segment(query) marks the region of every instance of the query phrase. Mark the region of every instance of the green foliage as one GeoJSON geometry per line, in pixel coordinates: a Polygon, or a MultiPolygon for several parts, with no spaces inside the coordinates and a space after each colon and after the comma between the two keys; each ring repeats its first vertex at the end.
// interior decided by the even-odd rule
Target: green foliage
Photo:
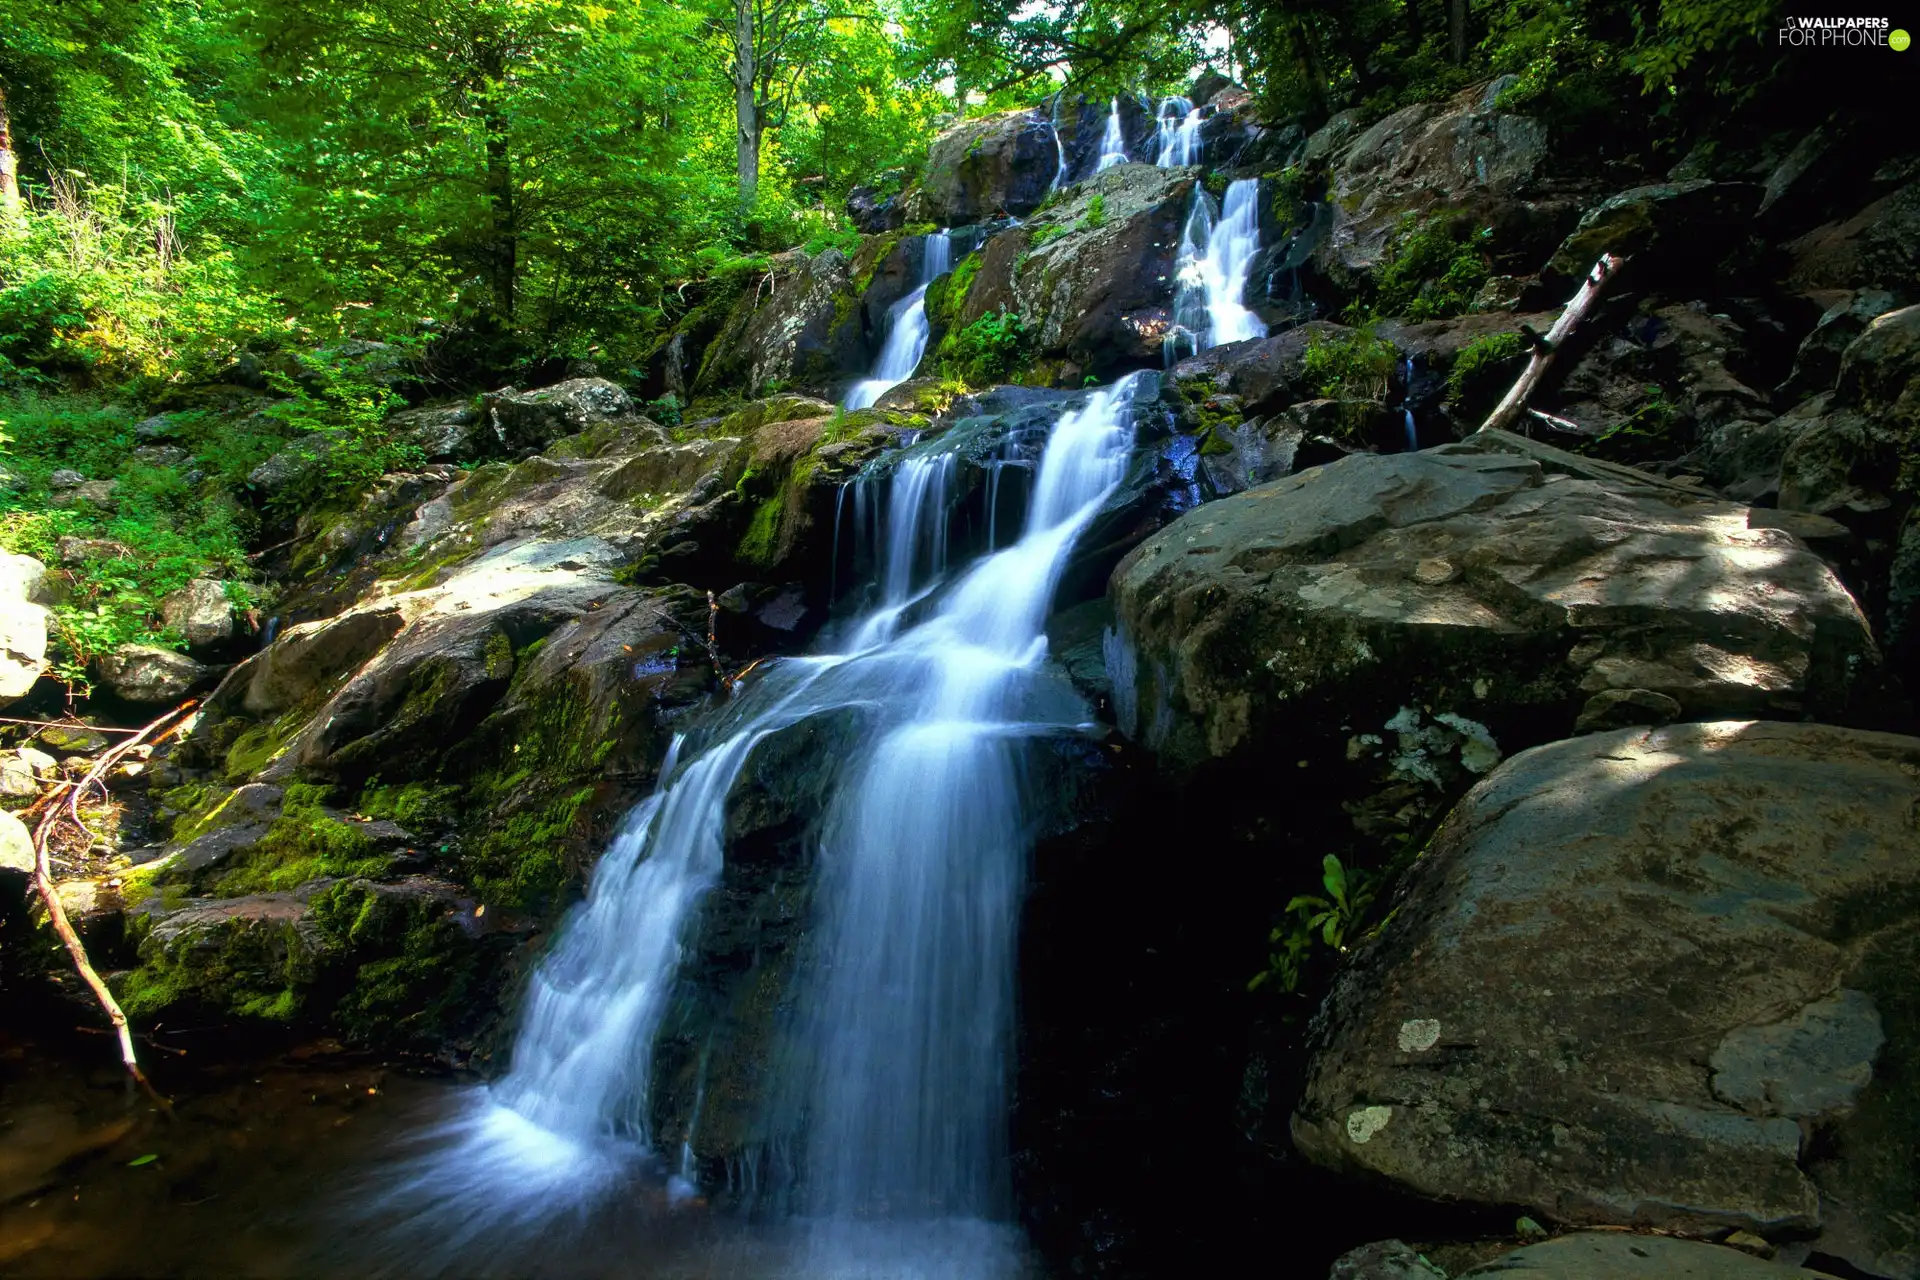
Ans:
{"type": "Polygon", "coordinates": [[[1052,223],[1040,227],[1029,240],[1029,252],[1039,249],[1045,245],[1068,234],[1073,228],[1061,223],[1052,223]]]}
{"type": "Polygon", "coordinates": [[[1299,988],[1304,970],[1320,946],[1342,955],[1360,931],[1379,889],[1379,878],[1370,873],[1345,867],[1336,855],[1325,855],[1321,880],[1326,895],[1302,895],[1291,898],[1284,911],[1291,919],[1270,931],[1270,942],[1278,947],[1270,955],[1268,968],[1250,980],[1250,991],[1272,980],[1291,993],[1299,988]]]}
{"type": "Polygon", "coordinates": [[[1027,354],[1029,336],[1017,312],[1006,311],[986,315],[966,327],[950,333],[942,344],[939,354],[944,377],[955,378],[975,388],[1005,381],[1018,369],[1027,354]]]}
{"type": "Polygon", "coordinates": [[[1383,316],[1403,317],[1416,321],[1444,318],[1464,313],[1490,272],[1482,247],[1492,232],[1486,228],[1475,229],[1456,217],[1443,216],[1420,219],[1411,214],[1403,221],[1380,269],[1375,274],[1370,305],[1360,305],[1360,310],[1383,316]]]}
{"type": "Polygon", "coordinates": [[[1516,363],[1530,351],[1528,340],[1518,332],[1501,332],[1476,338],[1461,349],[1448,375],[1448,403],[1457,409],[1470,411],[1480,408],[1491,408],[1491,402],[1517,375],[1516,363]]]}
{"type": "Polygon", "coordinates": [[[1075,230],[1088,230],[1097,229],[1104,225],[1107,217],[1104,192],[1096,192],[1090,198],[1084,214],[1075,226],[1075,230]]]}
{"type": "Polygon", "coordinates": [[[378,852],[370,839],[353,824],[331,816],[321,807],[325,789],[297,784],[287,788],[282,813],[258,842],[224,866],[211,885],[217,896],[228,897],[260,892],[289,890],[323,877],[378,876],[385,871],[389,860],[378,852]]]}
{"type": "Polygon", "coordinates": [[[405,403],[387,384],[396,371],[395,352],[379,349],[369,352],[348,344],[298,356],[304,379],[275,372],[268,377],[284,397],[263,412],[285,426],[310,462],[299,478],[273,495],[276,504],[300,511],[352,499],[385,473],[423,462],[419,448],[397,442],[383,425],[388,414],[405,403]]]}
{"type": "Polygon", "coordinates": [[[1675,446],[1672,433],[1682,420],[1682,409],[1670,400],[1665,389],[1656,384],[1645,384],[1639,401],[1624,419],[1606,428],[1590,440],[1581,442],[1580,452],[1614,461],[1635,464],[1673,455],[1675,446]]]}
{"type": "Polygon", "coordinates": [[[132,458],[134,421],[126,410],[89,398],[20,392],[0,399],[0,458],[12,481],[0,495],[0,549],[33,556],[65,576],[64,599],[51,608],[51,672],[81,694],[88,690],[87,669],[93,659],[128,643],[175,646],[179,639],[163,629],[159,615],[160,599],[198,577],[238,579],[251,574],[244,550],[255,520],[217,479],[206,476],[223,447],[200,419],[186,416],[178,432],[187,461],[159,466],[132,458]],[[104,504],[50,489],[51,474],[64,467],[115,486],[104,504]],[[82,553],[62,563],[60,541],[81,538],[82,553]]]}
{"type": "Polygon", "coordinates": [[[1302,364],[1303,373],[1320,396],[1337,400],[1383,402],[1397,357],[1397,350],[1391,343],[1376,336],[1369,325],[1340,334],[1317,331],[1310,335],[1302,364]]]}

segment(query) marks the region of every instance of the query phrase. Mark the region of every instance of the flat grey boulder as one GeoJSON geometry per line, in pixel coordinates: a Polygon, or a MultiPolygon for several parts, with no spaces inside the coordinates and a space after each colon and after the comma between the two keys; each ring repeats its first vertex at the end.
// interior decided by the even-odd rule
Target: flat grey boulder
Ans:
{"type": "Polygon", "coordinates": [[[1739,1229],[1780,1241],[1818,1235],[1817,1249],[1879,1277],[1920,1276],[1920,1167],[1920,1011],[1911,994],[1920,957],[1920,739],[1809,724],[1725,721],[1617,731],[1554,743],[1514,756],[1476,787],[1447,820],[1407,882],[1391,918],[1341,973],[1313,1026],[1311,1063],[1291,1129],[1308,1158],[1434,1198],[1522,1208],[1563,1224],[1649,1227],[1703,1234],[1739,1229]]]}
{"type": "Polygon", "coordinates": [[[1463,1274],[1462,1279],[1498,1276],[1534,1277],[1538,1280],[1796,1280],[1814,1280],[1824,1274],[1759,1259],[1727,1247],[1667,1237],[1586,1231],[1527,1246],[1463,1274]]]}
{"type": "Polygon", "coordinates": [[[218,580],[199,578],[191,580],[186,587],[166,595],[161,604],[162,619],[166,626],[178,632],[191,647],[200,648],[219,644],[231,638],[234,630],[233,607],[226,593],[226,584],[218,580]]]}
{"type": "Polygon", "coordinates": [[[1443,721],[1468,738],[1484,733],[1505,752],[1569,733],[1590,700],[1616,690],[1644,690],[1672,701],[1681,717],[1830,715],[1847,705],[1852,676],[1874,660],[1874,646],[1858,607],[1828,566],[1784,529],[1750,526],[1747,508],[1549,450],[1518,457],[1459,444],[1400,456],[1356,455],[1194,509],[1141,545],[1116,568],[1109,587],[1119,627],[1107,650],[1119,727],[1177,767],[1292,748],[1315,733],[1350,729],[1349,758],[1393,755],[1397,772],[1432,772],[1407,734],[1443,721]]]}

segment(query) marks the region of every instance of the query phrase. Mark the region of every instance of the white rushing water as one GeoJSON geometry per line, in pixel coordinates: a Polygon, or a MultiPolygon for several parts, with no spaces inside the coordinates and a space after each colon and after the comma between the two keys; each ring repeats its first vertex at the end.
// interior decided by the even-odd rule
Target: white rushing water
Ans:
{"type": "Polygon", "coordinates": [[[1216,222],[1212,200],[1203,189],[1196,188],[1192,208],[1184,227],[1176,261],[1177,279],[1172,324],[1164,341],[1166,363],[1171,364],[1181,357],[1222,344],[1267,336],[1267,326],[1243,303],[1249,268],[1259,249],[1259,182],[1253,178],[1231,182],[1221,214],[1216,222]]]}
{"type": "Polygon", "coordinates": [[[950,268],[951,239],[945,230],[925,236],[920,281],[914,290],[894,304],[889,310],[887,334],[871,375],[855,384],[843,401],[845,409],[869,408],[888,390],[911,377],[924,354],[929,335],[929,326],[925,309],[925,296],[928,286],[950,268]]]}
{"type": "Polygon", "coordinates": [[[1110,111],[1103,135],[1095,171],[1100,172],[1120,164],[1127,163],[1129,158],[1126,151],[1118,98],[1111,99],[1110,111]]]}
{"type": "Polygon", "coordinates": [[[1156,166],[1161,167],[1175,167],[1201,163],[1202,152],[1200,129],[1203,121],[1202,111],[1184,97],[1170,96],[1161,102],[1156,115],[1156,166]]]}
{"type": "MultiPolygon", "coordinates": [[[[655,1150],[647,1125],[652,1054],[691,919],[724,868],[725,797],[758,742],[811,716],[850,710],[862,719],[857,749],[838,767],[819,846],[810,944],[793,997],[794,1076],[770,1119],[802,1138],[791,1199],[805,1227],[782,1276],[1007,1277],[1020,1268],[1006,1148],[1016,934],[1027,852],[1021,752],[1025,739],[1084,728],[1087,708],[1044,668],[1046,615],[1075,541],[1124,476],[1138,373],[1095,393],[1055,422],[1040,459],[1021,536],[950,581],[944,579],[953,454],[930,442],[893,467],[879,528],[878,604],[847,630],[839,651],[776,662],[698,738],[675,742],[655,794],[630,814],[532,980],[510,1071],[383,1193],[383,1209],[435,1241],[423,1271],[450,1265],[460,1249],[590,1206],[655,1150]]],[[[692,1194],[693,1161],[682,1153],[674,1193],[692,1194]]]]}

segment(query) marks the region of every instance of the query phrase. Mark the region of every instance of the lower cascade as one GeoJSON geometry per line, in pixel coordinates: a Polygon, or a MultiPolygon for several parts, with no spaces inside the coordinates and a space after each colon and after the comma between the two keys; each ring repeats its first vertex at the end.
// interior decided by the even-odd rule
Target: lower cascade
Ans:
{"type": "Polygon", "coordinates": [[[456,1242],[483,1221],[522,1220],[589,1203],[625,1169],[655,1154],[647,1119],[650,1052],[677,971],[685,929],[723,869],[725,796],[758,742],[809,717],[850,708],[865,717],[860,750],[838,767],[818,851],[811,950],[795,984],[795,1076],[767,1103],[772,1129],[798,1135],[787,1200],[805,1224],[803,1274],[1002,1275],[1018,1268],[1006,1135],[1016,935],[1027,853],[1019,782],[1023,741],[1084,728],[1086,706],[1046,672],[1044,619],[1076,539],[1121,480],[1132,438],[1131,405],[1144,374],[1132,374],[1058,417],[1040,460],[1021,537],[943,583],[944,465],[930,458],[905,459],[893,472],[880,550],[879,603],[849,627],[840,650],[779,662],[707,727],[676,742],[655,794],[633,809],[532,980],[511,1069],[449,1144],[408,1176],[416,1228],[456,1242]]]}

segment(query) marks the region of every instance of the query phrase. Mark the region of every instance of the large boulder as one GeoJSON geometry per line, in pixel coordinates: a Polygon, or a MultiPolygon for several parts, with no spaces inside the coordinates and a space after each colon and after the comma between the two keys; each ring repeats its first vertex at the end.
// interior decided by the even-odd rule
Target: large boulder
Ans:
{"type": "Polygon", "coordinates": [[[188,586],[166,596],[162,601],[162,618],[167,627],[179,633],[191,647],[202,648],[217,645],[231,639],[234,631],[233,608],[224,583],[215,579],[197,578],[189,582],[188,586]]]}
{"type": "Polygon", "coordinates": [[[1108,375],[1116,368],[1157,361],[1170,321],[1174,268],[1181,228],[1192,201],[1197,171],[1122,164],[1086,180],[1020,230],[991,240],[956,320],[963,327],[998,309],[1018,310],[1031,357],[1050,364],[1054,381],[1079,386],[1085,374],[1108,375]]]}
{"type": "Polygon", "coordinates": [[[1557,293],[1587,276],[1603,252],[1631,258],[1632,278],[1641,289],[1715,281],[1715,270],[1740,243],[1726,229],[1749,223],[1762,197],[1762,188],[1751,183],[1722,183],[1696,179],[1638,187],[1610,196],[1586,212],[1554,252],[1542,273],[1542,280],[1557,293]]]}
{"type": "Polygon", "coordinates": [[[1537,120],[1495,108],[1498,84],[1470,87],[1447,102],[1409,105],[1356,134],[1353,121],[1340,115],[1307,142],[1302,158],[1310,165],[1327,158],[1332,225],[1313,258],[1322,273],[1342,286],[1379,267],[1407,214],[1459,213],[1496,232],[1489,243],[1499,254],[1523,259],[1546,251],[1566,228],[1572,208],[1565,200],[1540,197],[1539,188],[1548,153],[1546,128],[1537,120]]]}
{"type": "Polygon", "coordinates": [[[946,226],[965,225],[1008,215],[1023,216],[1037,208],[1052,186],[1059,162],[1052,125],[1042,112],[1023,109],[961,122],[935,138],[929,150],[927,170],[920,186],[934,221],[946,226]]]}
{"type": "Polygon", "coordinates": [[[100,678],[115,695],[132,703],[163,703],[177,701],[210,678],[216,672],[181,653],[152,646],[126,645],[97,659],[96,666],[100,678]]]}
{"type": "Polygon", "coordinates": [[[798,249],[775,258],[768,273],[740,295],[708,347],[691,389],[697,399],[731,388],[753,397],[784,386],[821,390],[849,374],[864,372],[866,357],[856,316],[853,261],[839,249],[829,246],[810,258],[798,249]]]}
{"type": "Polygon", "coordinates": [[[0,708],[26,695],[45,669],[48,637],[46,609],[32,599],[41,591],[47,570],[38,560],[22,555],[0,552],[0,708]]]}
{"type": "Polygon", "coordinates": [[[36,850],[25,824],[11,813],[0,811],[0,870],[26,876],[33,875],[37,864],[36,850]]]}
{"type": "Polygon", "coordinates": [[[1292,1129],[1309,1158],[1434,1198],[1523,1208],[1560,1223],[1648,1226],[1704,1235],[1739,1229],[1782,1241],[1819,1233],[1818,1250],[1880,1277],[1920,1276],[1920,1227],[1909,1212],[1920,1196],[1920,1015],[1910,979],[1920,961],[1920,854],[1912,824],[1920,805],[1920,740],[1811,724],[1725,721],[1598,734],[1528,750],[1495,770],[1451,815],[1413,871],[1389,920],[1342,971],[1312,1030],[1313,1056],[1292,1129]]]}
{"type": "Polygon", "coordinates": [[[1520,1248],[1462,1274],[1461,1280],[1491,1277],[1545,1280],[1834,1280],[1828,1274],[1755,1257],[1734,1248],[1659,1235],[1606,1232],[1578,1232],[1520,1248]]]}
{"type": "Polygon", "coordinates": [[[1629,690],[1658,695],[1684,716],[1834,714],[1847,706],[1854,674],[1875,655],[1861,612],[1827,565],[1782,529],[1750,526],[1748,510],[1617,468],[1608,473],[1538,445],[1534,457],[1509,456],[1464,444],[1393,456],[1355,455],[1196,509],[1145,543],[1117,567],[1110,587],[1119,626],[1108,654],[1119,726],[1180,769],[1220,757],[1250,761],[1297,743],[1348,742],[1341,769],[1385,758],[1394,773],[1451,786],[1442,754],[1480,773],[1505,751],[1568,733],[1584,711],[1600,715],[1629,690]]]}
{"type": "Polygon", "coordinates": [[[630,395],[618,385],[597,377],[572,379],[528,393],[510,389],[485,396],[486,417],[497,437],[510,452],[538,451],[559,438],[586,430],[597,423],[634,416],[638,410],[630,395]]]}

